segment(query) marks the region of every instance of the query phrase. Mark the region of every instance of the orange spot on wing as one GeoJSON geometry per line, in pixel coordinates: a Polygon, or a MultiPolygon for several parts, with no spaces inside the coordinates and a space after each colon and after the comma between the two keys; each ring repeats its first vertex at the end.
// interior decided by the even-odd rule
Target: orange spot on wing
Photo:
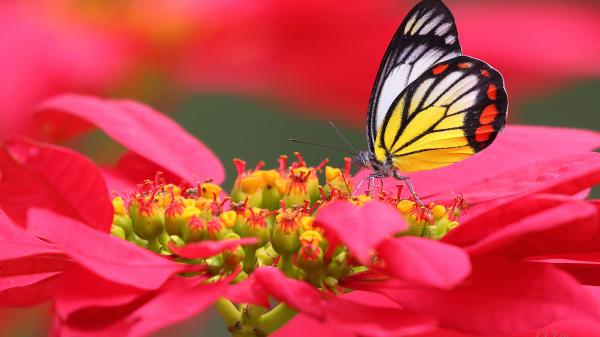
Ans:
{"type": "Polygon", "coordinates": [[[483,76],[488,78],[491,77],[490,73],[488,73],[490,72],[484,69],[483,70],[482,68],[481,73],[483,76]]]}
{"type": "Polygon", "coordinates": [[[487,94],[489,98],[489,99],[494,100],[498,99],[497,98],[497,89],[496,85],[492,84],[491,83],[488,87],[487,94]]]}
{"type": "Polygon", "coordinates": [[[491,125],[484,125],[477,128],[476,132],[475,139],[477,142],[482,143],[488,141],[491,137],[491,136],[495,131],[493,126],[491,125]]]}
{"type": "Polygon", "coordinates": [[[490,104],[485,108],[480,116],[480,123],[483,124],[491,124],[499,113],[495,104],[490,104]]]}
{"type": "Polygon", "coordinates": [[[463,69],[468,69],[472,67],[472,64],[470,63],[459,63],[458,66],[458,68],[463,69]]]}
{"type": "Polygon", "coordinates": [[[445,71],[448,67],[448,64],[443,64],[436,66],[432,71],[434,75],[438,75],[445,71]]]}

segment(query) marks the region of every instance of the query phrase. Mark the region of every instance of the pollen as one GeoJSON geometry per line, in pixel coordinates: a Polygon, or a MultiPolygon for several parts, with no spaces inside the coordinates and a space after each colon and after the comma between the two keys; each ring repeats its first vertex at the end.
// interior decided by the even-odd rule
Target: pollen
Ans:
{"type": "Polygon", "coordinates": [[[204,198],[212,199],[216,198],[220,195],[221,191],[222,190],[220,186],[212,183],[205,183],[201,185],[201,196],[204,198]]]}

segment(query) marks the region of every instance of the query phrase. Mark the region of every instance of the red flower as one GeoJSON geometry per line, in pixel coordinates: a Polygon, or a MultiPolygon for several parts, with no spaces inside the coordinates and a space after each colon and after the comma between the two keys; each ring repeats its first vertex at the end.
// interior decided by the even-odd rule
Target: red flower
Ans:
{"type": "MultiPolygon", "coordinates": [[[[434,203],[423,210],[391,193],[382,193],[375,202],[364,196],[347,202],[348,197],[334,168],[327,168],[327,183],[320,187],[316,168],[308,167],[300,155],[290,166],[282,156],[280,170],[248,169],[238,160],[240,175],[231,194],[233,201],[226,207],[217,185],[184,183],[185,189],[158,180],[139,185],[124,205],[117,197],[111,206],[104,179],[118,178],[131,187],[130,171],[115,169],[108,175],[83,156],[58,146],[17,138],[6,141],[0,160],[0,206],[11,219],[0,213],[0,239],[6,243],[0,251],[4,282],[0,284],[4,306],[32,305],[51,299],[55,310],[54,333],[61,336],[114,335],[142,336],[199,313],[215,302],[232,332],[272,333],[299,311],[299,319],[310,319],[334,331],[358,335],[419,334],[440,328],[474,334],[513,333],[537,328],[566,319],[596,321],[600,320],[600,301],[576,279],[595,285],[600,219],[598,203],[581,200],[589,188],[600,182],[600,154],[588,152],[599,145],[600,135],[587,131],[516,127],[507,131],[490,150],[451,168],[421,173],[413,178],[420,194],[434,203]],[[470,213],[454,221],[465,202],[455,197],[461,193],[472,204],[470,213]],[[282,303],[269,310],[269,295],[282,303]],[[568,260],[578,262],[566,267],[556,263],[568,260]],[[220,297],[244,304],[238,307],[220,297]]],[[[212,153],[165,117],[134,102],[108,101],[78,96],[64,96],[44,103],[35,116],[54,139],[70,137],[97,125],[132,151],[126,161],[151,163],[146,170],[164,168],[167,179],[185,180],[197,173],[222,179],[222,168],[212,153]]],[[[147,170],[137,176],[141,179],[153,176],[147,170]]]]}
{"type": "Polygon", "coordinates": [[[123,78],[124,71],[129,67],[130,51],[121,38],[101,31],[94,27],[77,22],[61,23],[48,10],[47,6],[30,2],[11,2],[0,3],[0,49],[4,51],[0,56],[0,73],[4,74],[0,80],[0,100],[4,102],[0,108],[0,139],[17,134],[33,135],[37,133],[31,121],[32,108],[41,100],[65,91],[96,92],[115,87],[123,78]]]}

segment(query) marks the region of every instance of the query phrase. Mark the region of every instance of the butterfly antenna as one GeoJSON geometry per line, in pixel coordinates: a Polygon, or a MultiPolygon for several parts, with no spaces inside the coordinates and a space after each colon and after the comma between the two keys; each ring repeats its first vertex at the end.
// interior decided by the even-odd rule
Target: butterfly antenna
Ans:
{"type": "Polygon", "coordinates": [[[350,151],[332,146],[316,143],[307,141],[299,140],[294,138],[290,138],[289,141],[297,143],[310,145],[317,146],[321,147],[335,150],[341,152],[348,153],[354,155],[355,155],[355,153],[350,151]]]}
{"type": "Polygon", "coordinates": [[[329,121],[329,124],[338,135],[352,150],[355,154],[359,152],[351,143],[341,132],[337,127],[332,121],[329,121]]]}

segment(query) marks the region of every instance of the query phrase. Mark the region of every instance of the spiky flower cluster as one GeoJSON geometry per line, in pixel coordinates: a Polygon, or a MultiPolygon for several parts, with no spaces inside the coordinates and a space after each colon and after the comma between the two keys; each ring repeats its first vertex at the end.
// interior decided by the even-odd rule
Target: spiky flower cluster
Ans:
{"type": "Polygon", "coordinates": [[[297,152],[295,161],[289,164],[286,156],[279,157],[279,169],[264,170],[262,162],[253,169],[247,169],[244,161],[237,159],[233,161],[239,173],[229,197],[224,197],[220,186],[210,182],[198,183],[194,186],[180,186],[167,183],[160,178],[140,184],[133,193],[112,199],[115,212],[112,229],[112,234],[160,254],[171,255],[183,262],[205,264],[214,275],[222,275],[238,269],[249,275],[258,266],[277,266],[289,276],[305,280],[318,287],[334,288],[338,281],[360,266],[350,257],[347,248],[343,246],[330,247],[326,233],[314,220],[319,208],[335,200],[346,200],[358,206],[375,199],[394,206],[404,215],[410,225],[408,231],[396,235],[412,235],[438,239],[458,225],[457,219],[465,205],[463,199],[446,206],[434,203],[423,208],[410,197],[402,198],[402,189],[399,185],[395,193],[382,192],[378,195],[366,195],[352,196],[353,183],[350,178],[350,159],[346,160],[345,169],[329,167],[326,160],[315,167],[309,167],[297,152]],[[234,247],[216,256],[205,259],[187,259],[177,256],[177,249],[189,243],[208,241],[218,241],[253,237],[254,244],[234,247]],[[324,171],[324,184],[320,183],[319,177],[324,171]]]}

